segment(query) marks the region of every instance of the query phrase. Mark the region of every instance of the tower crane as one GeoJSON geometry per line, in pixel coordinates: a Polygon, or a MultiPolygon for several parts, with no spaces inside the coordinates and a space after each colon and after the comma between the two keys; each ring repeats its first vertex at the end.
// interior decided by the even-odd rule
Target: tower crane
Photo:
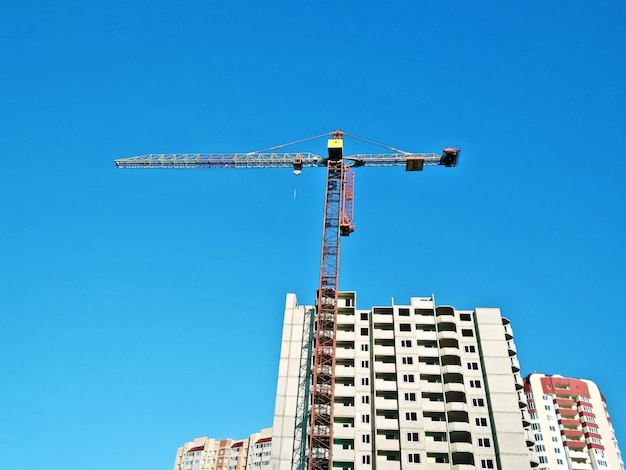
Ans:
{"type": "Polygon", "coordinates": [[[308,470],[332,470],[334,384],[336,357],[336,323],[338,308],[338,286],[341,236],[349,236],[354,230],[353,216],[354,200],[354,168],[362,166],[404,166],[407,171],[420,171],[426,166],[455,167],[461,150],[456,147],[445,147],[441,154],[406,152],[337,130],[332,132],[254,152],[225,154],[151,154],[115,160],[117,168],[292,168],[297,176],[304,168],[317,167],[326,167],[327,171],[319,287],[316,294],[315,335],[313,349],[312,382],[310,386],[308,438],[307,442],[308,470]],[[328,155],[322,156],[312,153],[278,153],[274,151],[290,145],[328,136],[328,155]],[[345,135],[387,148],[391,153],[343,155],[343,139],[345,135]]]}

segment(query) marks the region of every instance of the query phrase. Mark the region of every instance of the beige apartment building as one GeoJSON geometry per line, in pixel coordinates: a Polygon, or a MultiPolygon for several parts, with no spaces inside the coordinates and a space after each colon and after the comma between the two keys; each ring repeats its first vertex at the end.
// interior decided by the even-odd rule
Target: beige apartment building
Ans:
{"type": "Polygon", "coordinates": [[[538,470],[624,470],[624,465],[605,399],[596,384],[590,380],[569,378],[558,375],[549,376],[539,373],[533,373],[524,379],[524,388],[528,404],[528,413],[539,466],[538,470]]]}
{"type": "MultiPolygon", "coordinates": [[[[333,469],[374,469],[395,470],[416,468],[465,470],[476,469],[527,469],[537,466],[526,413],[527,403],[511,326],[497,308],[479,308],[472,310],[458,310],[449,306],[436,306],[434,298],[414,297],[406,304],[357,309],[356,292],[342,292],[339,297],[334,402],[333,469]]],[[[295,294],[287,294],[273,429],[272,470],[304,470],[306,466],[306,444],[314,307],[298,305],[295,294]]]]}
{"type": "Polygon", "coordinates": [[[254,433],[247,438],[240,440],[226,439],[218,440],[206,437],[200,437],[186,443],[178,449],[173,470],[269,470],[272,442],[272,428],[265,428],[258,433],[254,433]]]}

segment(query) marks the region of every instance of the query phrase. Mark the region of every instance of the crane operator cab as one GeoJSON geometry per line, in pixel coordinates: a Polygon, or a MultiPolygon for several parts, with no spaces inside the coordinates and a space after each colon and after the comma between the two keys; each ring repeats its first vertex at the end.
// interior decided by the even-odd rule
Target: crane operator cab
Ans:
{"type": "Polygon", "coordinates": [[[333,161],[337,161],[342,159],[343,155],[343,138],[334,138],[328,140],[328,154],[329,160],[333,161]]]}

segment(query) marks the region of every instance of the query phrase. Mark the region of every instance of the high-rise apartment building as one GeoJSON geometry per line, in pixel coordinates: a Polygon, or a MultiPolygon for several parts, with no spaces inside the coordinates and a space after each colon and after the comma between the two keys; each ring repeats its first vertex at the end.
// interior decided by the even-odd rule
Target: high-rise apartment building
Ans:
{"type": "MultiPolygon", "coordinates": [[[[409,304],[376,307],[366,310],[357,309],[355,292],[342,292],[339,297],[336,339],[336,360],[334,402],[333,469],[375,468],[389,470],[422,468],[466,470],[473,469],[527,469],[531,467],[530,436],[526,427],[530,425],[524,414],[527,405],[510,324],[497,308],[457,309],[447,306],[436,306],[433,298],[412,298],[409,304]]],[[[311,360],[314,307],[298,305],[295,295],[287,294],[273,430],[272,470],[306,469],[307,400],[311,378],[311,360]]]]}
{"type": "Polygon", "coordinates": [[[257,433],[253,433],[249,438],[241,440],[226,439],[218,440],[206,437],[200,437],[186,443],[178,449],[173,470],[269,470],[272,442],[272,428],[266,428],[257,433]]]}
{"type": "Polygon", "coordinates": [[[524,388],[528,404],[528,413],[535,445],[534,449],[540,465],[537,470],[624,470],[624,465],[605,400],[595,383],[589,380],[568,378],[557,375],[550,376],[534,373],[524,379],[524,388]]]}

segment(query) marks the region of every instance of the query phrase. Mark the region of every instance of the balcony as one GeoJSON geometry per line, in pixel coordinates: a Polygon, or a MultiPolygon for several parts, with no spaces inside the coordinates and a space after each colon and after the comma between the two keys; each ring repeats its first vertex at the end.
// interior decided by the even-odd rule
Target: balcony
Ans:
{"type": "Polygon", "coordinates": [[[417,349],[416,349],[418,356],[422,357],[431,356],[434,354],[438,354],[437,350],[436,343],[434,343],[435,345],[434,347],[430,347],[422,346],[418,345],[417,349]]]}
{"type": "Polygon", "coordinates": [[[335,403],[334,410],[334,416],[338,418],[340,417],[343,418],[354,418],[355,416],[355,407],[353,406],[341,405],[337,405],[337,403],[335,403]]]}
{"type": "Polygon", "coordinates": [[[337,365],[335,368],[335,376],[338,377],[354,377],[355,373],[355,369],[356,368],[342,365],[337,365]]]}
{"type": "Polygon", "coordinates": [[[458,336],[456,332],[452,331],[440,331],[436,334],[436,338],[440,340],[456,340],[458,336]]]}
{"type": "Polygon", "coordinates": [[[574,407],[576,404],[575,400],[568,398],[558,398],[554,399],[554,404],[566,408],[574,407]]]}
{"type": "Polygon", "coordinates": [[[397,382],[392,380],[375,379],[374,385],[374,389],[378,391],[396,391],[397,389],[397,382]]]}
{"type": "Polygon", "coordinates": [[[396,410],[397,412],[398,406],[397,399],[388,399],[377,395],[374,399],[375,408],[378,410],[396,410]]]}
{"type": "Polygon", "coordinates": [[[511,357],[516,355],[517,354],[517,350],[515,345],[512,341],[508,341],[507,343],[508,349],[508,355],[511,357]]]}
{"type": "Polygon", "coordinates": [[[333,448],[333,462],[342,461],[354,461],[355,457],[355,453],[354,449],[344,449],[340,446],[334,445],[333,448]]]}
{"type": "Polygon", "coordinates": [[[393,329],[385,329],[379,328],[379,326],[378,325],[374,325],[374,336],[378,339],[394,339],[394,333],[393,329]]]}
{"type": "Polygon", "coordinates": [[[562,435],[569,438],[581,439],[583,435],[583,431],[576,429],[564,429],[562,430],[561,431],[561,435],[562,435]]]}
{"type": "MultiPolygon", "coordinates": [[[[447,416],[447,420],[449,424],[461,422],[465,423],[469,423],[469,416],[467,410],[456,410],[452,411],[446,411],[447,416]]],[[[454,405],[455,409],[459,405],[463,405],[458,403],[451,404],[446,404],[446,410],[449,406],[454,405]]]]}
{"type": "MultiPolygon", "coordinates": [[[[463,403],[463,404],[467,403],[466,394],[464,391],[447,391],[449,392],[445,392],[445,399],[446,403],[463,403]]],[[[450,385],[445,383],[444,387],[445,389],[445,385],[450,385]]]]}
{"type": "Polygon", "coordinates": [[[336,337],[337,341],[354,341],[355,339],[355,334],[354,330],[340,330],[338,329],[336,333],[336,337]]]}
{"type": "Polygon", "coordinates": [[[469,454],[472,456],[471,460],[464,460],[461,455],[459,459],[458,458],[459,463],[463,463],[468,464],[473,460],[473,445],[470,443],[463,443],[461,442],[457,443],[450,443],[450,450],[453,454],[453,461],[455,453],[469,454]]]}
{"type": "Polygon", "coordinates": [[[374,355],[376,356],[380,355],[381,356],[395,356],[395,350],[394,346],[385,346],[377,344],[375,344],[373,348],[374,355]]]}
{"type": "Polygon", "coordinates": [[[559,419],[558,421],[559,425],[563,426],[565,428],[570,428],[574,429],[578,428],[581,424],[577,419],[559,419]]]}
{"type": "Polygon", "coordinates": [[[380,430],[399,430],[399,423],[398,419],[390,418],[383,416],[378,416],[378,414],[375,418],[376,428],[380,430]]]}
{"type": "Polygon", "coordinates": [[[388,314],[374,313],[372,316],[372,321],[374,325],[379,324],[386,324],[393,325],[393,316],[392,314],[388,314]]]}
{"type": "Polygon", "coordinates": [[[515,374],[516,373],[520,371],[520,364],[518,358],[515,356],[514,356],[510,358],[511,360],[511,364],[512,370],[515,374]]]}
{"type": "Polygon", "coordinates": [[[448,316],[454,316],[454,308],[450,306],[439,306],[435,308],[436,315],[437,317],[448,316]]]}
{"type": "Polygon", "coordinates": [[[585,462],[576,461],[572,461],[571,464],[571,469],[574,470],[593,470],[591,463],[585,462]]]}
{"type": "Polygon", "coordinates": [[[443,389],[442,388],[443,384],[440,382],[436,382],[420,381],[420,383],[419,387],[423,394],[424,393],[442,393],[443,389]]]}
{"type": "Polygon", "coordinates": [[[443,392],[447,394],[448,393],[461,393],[465,394],[465,387],[462,381],[460,382],[448,382],[443,385],[443,392]]]}
{"type": "Polygon", "coordinates": [[[576,409],[558,408],[556,408],[556,410],[557,416],[570,417],[576,416],[578,413],[576,409]]]}
{"type": "MultiPolygon", "coordinates": [[[[447,423],[444,421],[425,421],[424,428],[426,430],[429,432],[444,432],[444,433],[448,430],[447,423]]],[[[463,424],[465,423],[461,423],[459,424],[463,424]]],[[[469,426],[468,424],[468,428],[469,430],[469,426]]]]}
{"type": "Polygon", "coordinates": [[[424,412],[444,412],[445,410],[445,404],[444,402],[432,401],[423,401],[422,404],[422,408],[424,412]]]}
{"type": "Polygon", "coordinates": [[[533,435],[530,430],[525,430],[524,432],[525,436],[526,444],[529,448],[535,445],[535,441],[533,435]]]}
{"type": "Polygon", "coordinates": [[[458,365],[450,364],[452,365],[446,365],[441,367],[441,373],[445,375],[448,374],[463,374],[463,370],[462,366],[458,365]]]}
{"type": "Polygon", "coordinates": [[[442,349],[448,348],[452,348],[455,350],[454,354],[458,354],[459,346],[458,340],[455,335],[455,337],[451,338],[447,338],[439,339],[439,348],[442,349]]]}
{"type": "Polygon", "coordinates": [[[396,372],[396,367],[395,363],[381,362],[375,361],[374,364],[374,371],[377,373],[384,373],[395,374],[396,372]]]}
{"type": "MultiPolygon", "coordinates": [[[[471,432],[471,427],[469,423],[467,422],[451,422],[447,424],[447,428],[449,432],[471,432]]],[[[429,428],[431,427],[429,426],[424,426],[429,428]]]]}
{"type": "Polygon", "coordinates": [[[445,409],[449,417],[464,416],[468,416],[468,407],[466,403],[460,402],[449,402],[445,404],[445,409]]]}
{"type": "Polygon", "coordinates": [[[564,439],[563,444],[571,450],[569,451],[576,450],[580,450],[585,449],[586,445],[585,442],[581,441],[569,440],[565,440],[564,439]]]}
{"type": "Polygon", "coordinates": [[[437,317],[437,330],[441,332],[442,331],[448,331],[457,332],[457,329],[456,324],[453,317],[437,317]]]}
{"type": "Polygon", "coordinates": [[[509,323],[508,325],[504,325],[505,339],[508,341],[512,339],[513,339],[513,333],[509,323]]]}
{"type": "Polygon", "coordinates": [[[419,366],[419,370],[420,374],[435,375],[440,375],[441,373],[441,369],[439,365],[428,364],[420,363],[419,366]]]}
{"type": "Polygon", "coordinates": [[[376,449],[384,451],[400,451],[400,445],[399,434],[397,439],[396,439],[383,435],[378,434],[376,441],[376,449]]]}
{"type": "Polygon", "coordinates": [[[472,443],[472,436],[470,432],[450,432],[450,442],[453,443],[467,443],[471,445],[472,443]]]}
{"type": "Polygon", "coordinates": [[[334,395],[336,396],[343,397],[354,396],[355,390],[355,389],[354,385],[348,385],[339,383],[335,383],[334,390],[334,395]]]}
{"type": "Polygon", "coordinates": [[[352,349],[340,348],[338,347],[336,350],[336,357],[339,359],[354,359],[355,355],[355,351],[353,347],[352,349]]]}
{"type": "Polygon", "coordinates": [[[435,341],[437,338],[437,332],[435,331],[418,331],[417,334],[419,339],[421,340],[428,341],[426,340],[435,341]]]}

